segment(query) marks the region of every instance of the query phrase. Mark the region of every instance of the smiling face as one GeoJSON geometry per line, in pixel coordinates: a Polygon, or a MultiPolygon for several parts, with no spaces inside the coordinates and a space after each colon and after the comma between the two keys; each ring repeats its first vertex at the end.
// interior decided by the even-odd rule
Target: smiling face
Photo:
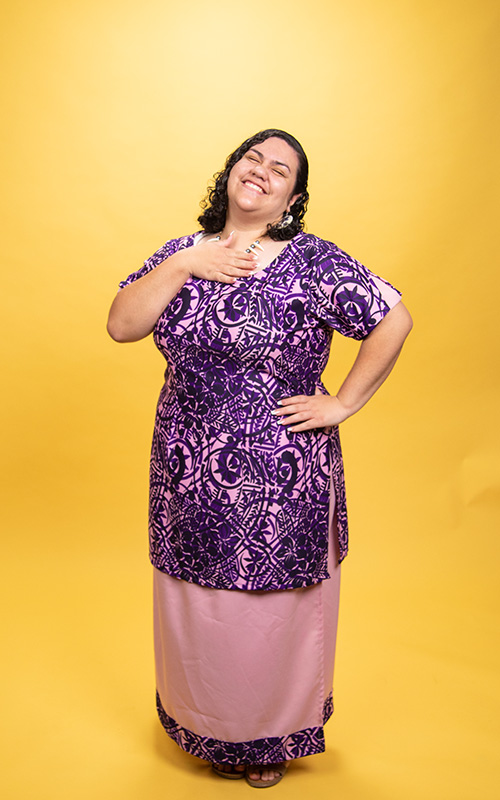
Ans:
{"type": "Polygon", "coordinates": [[[293,205],[299,195],[293,193],[296,181],[298,166],[298,155],[284,140],[277,137],[271,137],[251,147],[234,166],[230,173],[227,185],[229,213],[241,216],[244,212],[253,222],[261,224],[276,223],[282,218],[283,213],[293,205]]]}

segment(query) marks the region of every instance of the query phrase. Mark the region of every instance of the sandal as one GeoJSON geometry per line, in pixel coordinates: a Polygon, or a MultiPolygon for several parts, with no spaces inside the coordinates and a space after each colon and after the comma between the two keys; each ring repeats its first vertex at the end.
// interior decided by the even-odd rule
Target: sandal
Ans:
{"type": "Polygon", "coordinates": [[[212,764],[212,768],[215,773],[219,776],[226,779],[233,780],[241,779],[245,777],[245,769],[241,770],[236,770],[235,765],[227,765],[231,768],[228,772],[221,768],[225,765],[212,764]]]}
{"type": "Polygon", "coordinates": [[[245,775],[247,783],[254,788],[265,788],[273,786],[280,782],[284,776],[287,770],[287,761],[274,764],[258,765],[247,767],[245,775]],[[250,772],[257,770],[263,770],[265,769],[273,770],[279,772],[279,776],[267,781],[253,779],[249,777],[250,772]]]}

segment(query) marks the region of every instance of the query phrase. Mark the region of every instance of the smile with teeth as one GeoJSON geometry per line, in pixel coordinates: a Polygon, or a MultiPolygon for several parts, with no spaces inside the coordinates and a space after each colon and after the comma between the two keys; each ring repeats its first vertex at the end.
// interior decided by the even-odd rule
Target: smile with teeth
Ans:
{"type": "Polygon", "coordinates": [[[259,192],[260,193],[264,193],[264,190],[260,186],[256,184],[251,181],[248,180],[244,182],[245,186],[259,192]]]}

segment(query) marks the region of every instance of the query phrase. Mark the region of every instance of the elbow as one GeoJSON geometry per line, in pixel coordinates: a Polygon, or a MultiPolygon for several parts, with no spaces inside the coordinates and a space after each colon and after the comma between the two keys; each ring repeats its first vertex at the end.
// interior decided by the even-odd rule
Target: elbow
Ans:
{"type": "Polygon", "coordinates": [[[125,331],[121,325],[115,320],[110,317],[107,322],[106,328],[107,332],[111,338],[115,341],[119,343],[124,343],[130,341],[130,340],[127,336],[125,331]]]}
{"type": "Polygon", "coordinates": [[[113,340],[119,343],[129,343],[138,341],[149,335],[153,330],[153,326],[140,328],[134,321],[121,318],[121,317],[110,314],[108,319],[106,328],[109,335],[113,340]]]}

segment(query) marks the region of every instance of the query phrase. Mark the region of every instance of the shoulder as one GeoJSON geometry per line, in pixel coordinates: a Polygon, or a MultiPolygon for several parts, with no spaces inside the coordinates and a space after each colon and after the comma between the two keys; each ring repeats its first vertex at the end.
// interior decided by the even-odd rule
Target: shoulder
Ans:
{"type": "Polygon", "coordinates": [[[323,239],[313,234],[303,232],[298,234],[293,240],[293,249],[307,262],[317,262],[327,257],[334,259],[339,258],[344,255],[342,250],[333,242],[323,239]]]}
{"type": "Polygon", "coordinates": [[[325,281],[329,283],[337,281],[346,271],[350,272],[361,265],[352,258],[333,242],[308,233],[302,233],[297,235],[293,241],[295,259],[306,281],[321,282],[325,281]]]}
{"type": "Polygon", "coordinates": [[[199,230],[194,233],[182,236],[171,241],[178,243],[178,249],[183,249],[192,245],[197,244],[198,240],[205,234],[202,230],[199,230]]]}
{"type": "Polygon", "coordinates": [[[197,238],[202,235],[202,231],[197,231],[197,232],[170,239],[165,242],[158,252],[164,250],[172,253],[182,249],[184,249],[195,244],[197,238]]]}
{"type": "Polygon", "coordinates": [[[145,261],[145,265],[152,267],[158,266],[164,260],[178,251],[191,246],[195,243],[196,238],[201,234],[200,230],[198,232],[174,238],[168,240],[145,261]]]}
{"type": "Polygon", "coordinates": [[[141,269],[132,273],[124,280],[118,285],[122,288],[143,277],[158,266],[164,261],[178,251],[193,245],[201,232],[198,232],[168,240],[149,257],[145,260],[141,269]]]}

